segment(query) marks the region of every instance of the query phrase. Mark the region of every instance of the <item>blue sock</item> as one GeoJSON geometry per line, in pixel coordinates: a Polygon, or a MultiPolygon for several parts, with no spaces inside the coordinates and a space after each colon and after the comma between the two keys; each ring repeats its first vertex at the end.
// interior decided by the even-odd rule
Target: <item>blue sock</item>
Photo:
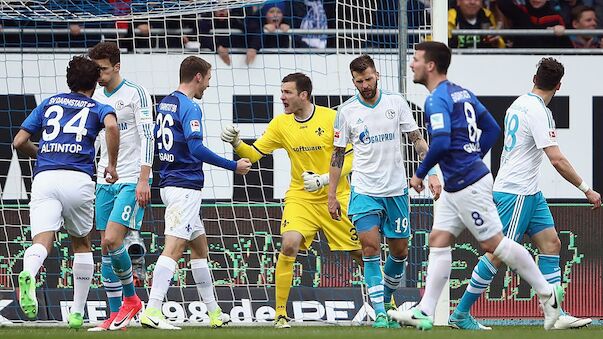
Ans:
{"type": "Polygon", "coordinates": [[[371,302],[376,314],[385,313],[384,303],[384,299],[383,297],[384,293],[383,278],[380,265],[380,256],[371,256],[369,257],[363,257],[365,281],[371,302]]]}
{"type": "Polygon", "coordinates": [[[559,265],[560,261],[559,255],[549,255],[540,254],[538,257],[538,265],[539,269],[545,278],[550,284],[559,285],[561,282],[561,270],[559,265]]]}
{"type": "Polygon", "coordinates": [[[390,303],[392,295],[397,289],[404,275],[407,257],[399,258],[394,257],[390,254],[387,259],[385,263],[383,271],[384,291],[384,303],[390,303]]]}
{"type": "Polygon", "coordinates": [[[112,265],[111,258],[109,255],[102,255],[102,264],[101,268],[102,282],[104,286],[108,301],[109,307],[111,313],[118,312],[121,306],[122,302],[122,286],[120,281],[116,274],[114,273],[112,265]]]}
{"type": "Polygon", "coordinates": [[[479,298],[484,291],[485,291],[492,281],[497,272],[497,268],[495,268],[488,258],[484,255],[482,256],[473,270],[471,280],[458,305],[454,313],[460,312],[463,313],[469,312],[472,306],[479,298]]]}
{"type": "Polygon", "coordinates": [[[122,285],[124,297],[130,297],[135,295],[135,291],[133,281],[131,260],[123,244],[119,248],[113,251],[108,251],[111,258],[113,269],[116,275],[120,280],[122,285]]]}

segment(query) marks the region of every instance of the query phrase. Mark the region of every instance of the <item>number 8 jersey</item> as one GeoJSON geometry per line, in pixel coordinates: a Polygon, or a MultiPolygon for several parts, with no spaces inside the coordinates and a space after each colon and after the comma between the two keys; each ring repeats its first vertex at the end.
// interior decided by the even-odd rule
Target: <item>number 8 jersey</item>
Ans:
{"type": "Polygon", "coordinates": [[[63,93],[48,98],[35,108],[20,127],[32,135],[42,131],[34,174],[34,176],[43,171],[64,169],[83,172],[93,177],[94,172],[95,140],[100,130],[104,127],[103,122],[107,114],[116,114],[111,106],[102,104],[82,94],[76,93],[63,93]]]}
{"type": "Polygon", "coordinates": [[[550,111],[539,96],[529,92],[517,98],[507,110],[505,118],[504,144],[499,171],[494,184],[494,191],[522,195],[533,195],[540,191],[538,187],[539,175],[544,152],[544,148],[557,145],[555,127],[555,122],[550,111]]]}
{"type": "Polygon", "coordinates": [[[426,100],[425,104],[426,122],[429,134],[433,137],[444,134],[450,135],[451,142],[449,150],[439,162],[440,168],[444,176],[445,190],[449,192],[459,191],[476,182],[490,172],[482,159],[482,154],[479,142],[482,131],[478,128],[480,120],[488,111],[470,91],[446,80],[440,83],[426,100]]]}

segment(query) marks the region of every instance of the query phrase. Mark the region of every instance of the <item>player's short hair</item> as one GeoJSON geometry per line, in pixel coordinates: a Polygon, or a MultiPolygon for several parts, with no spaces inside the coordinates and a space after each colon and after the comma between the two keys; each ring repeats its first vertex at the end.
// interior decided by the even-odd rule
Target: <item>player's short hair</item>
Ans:
{"type": "Polygon", "coordinates": [[[110,42],[101,42],[90,49],[88,54],[91,59],[96,60],[108,59],[113,66],[120,62],[120,51],[116,43],[110,42]]]}
{"type": "Polygon", "coordinates": [[[299,72],[289,74],[282,79],[282,83],[291,82],[295,82],[296,88],[299,94],[304,91],[308,93],[308,97],[310,97],[312,93],[312,82],[310,78],[306,75],[299,72]]]}
{"type": "Polygon", "coordinates": [[[364,54],[352,60],[352,61],[349,66],[352,73],[354,72],[361,73],[365,71],[366,69],[371,68],[374,70],[376,70],[375,64],[373,60],[369,55],[364,54]]]}
{"type": "Polygon", "coordinates": [[[180,66],[180,83],[187,83],[191,81],[198,73],[205,77],[208,73],[211,68],[211,64],[204,60],[198,57],[194,56],[189,56],[183,60],[180,66]]]}
{"type": "Polygon", "coordinates": [[[596,12],[595,8],[588,6],[582,5],[578,5],[571,10],[572,21],[579,21],[582,16],[583,12],[590,12],[588,11],[596,12]]]}
{"type": "Polygon", "coordinates": [[[537,71],[534,79],[534,83],[536,87],[540,89],[549,91],[554,89],[560,82],[564,74],[564,66],[558,61],[551,57],[546,58],[542,58],[539,62],[537,71]]]}
{"type": "Polygon", "coordinates": [[[98,80],[100,76],[100,68],[94,61],[85,56],[74,56],[69,62],[66,72],[67,83],[69,88],[73,92],[87,91],[95,89],[98,80]]]}
{"type": "Polygon", "coordinates": [[[451,62],[451,52],[450,48],[446,45],[440,42],[430,41],[425,41],[427,42],[422,42],[415,45],[415,51],[424,51],[424,57],[427,62],[434,62],[436,66],[438,73],[443,74],[447,74],[447,71],[451,62]]]}

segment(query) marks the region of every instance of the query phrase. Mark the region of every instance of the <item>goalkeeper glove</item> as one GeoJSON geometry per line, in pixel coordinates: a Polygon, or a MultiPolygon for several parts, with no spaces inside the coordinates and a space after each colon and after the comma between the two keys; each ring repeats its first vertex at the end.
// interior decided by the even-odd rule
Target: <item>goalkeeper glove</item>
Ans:
{"type": "Polygon", "coordinates": [[[323,187],[329,184],[329,173],[323,174],[322,175],[316,174],[310,171],[306,171],[302,173],[302,177],[304,181],[304,189],[309,192],[313,192],[318,190],[323,187]]]}
{"type": "Polygon", "coordinates": [[[233,147],[237,147],[241,141],[239,137],[240,132],[239,128],[233,125],[229,125],[225,127],[224,127],[222,132],[221,135],[221,140],[225,142],[230,143],[233,147]]]}

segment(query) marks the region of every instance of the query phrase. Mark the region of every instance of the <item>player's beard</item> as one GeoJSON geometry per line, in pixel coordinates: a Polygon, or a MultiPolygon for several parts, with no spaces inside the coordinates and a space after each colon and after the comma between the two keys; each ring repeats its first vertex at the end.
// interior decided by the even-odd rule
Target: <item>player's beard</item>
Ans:
{"type": "Polygon", "coordinates": [[[375,87],[370,90],[368,94],[366,94],[366,96],[364,91],[360,91],[359,90],[360,94],[364,100],[369,100],[373,99],[376,95],[378,86],[378,81],[375,82],[375,87]]]}
{"type": "Polygon", "coordinates": [[[415,83],[423,85],[427,85],[427,80],[425,76],[421,77],[416,75],[419,75],[416,73],[414,73],[413,79],[413,83],[415,83]]]}

